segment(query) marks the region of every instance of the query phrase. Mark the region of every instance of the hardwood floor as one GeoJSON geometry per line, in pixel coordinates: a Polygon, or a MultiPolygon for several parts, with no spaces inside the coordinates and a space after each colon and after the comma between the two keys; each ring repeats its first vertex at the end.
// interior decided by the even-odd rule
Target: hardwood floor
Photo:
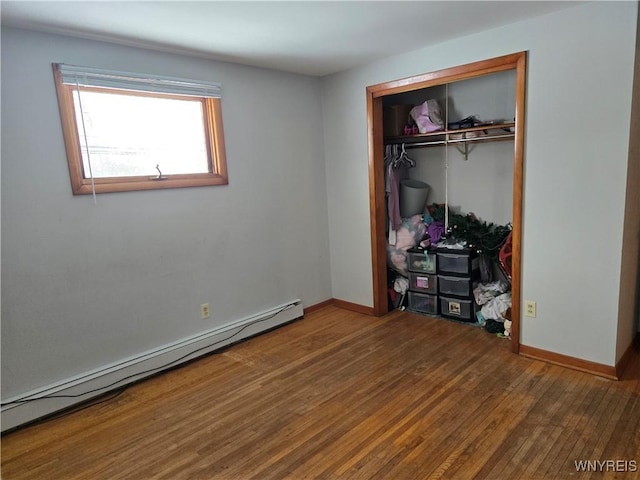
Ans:
{"type": "Polygon", "coordinates": [[[117,398],[58,419],[12,432],[2,438],[2,479],[326,479],[543,479],[640,478],[640,359],[637,353],[622,380],[617,382],[514,355],[509,350],[509,342],[474,327],[398,311],[379,319],[329,306],[288,325],[129,388],[117,398]],[[574,461],[622,461],[599,465],[608,472],[577,472],[574,461]]]}

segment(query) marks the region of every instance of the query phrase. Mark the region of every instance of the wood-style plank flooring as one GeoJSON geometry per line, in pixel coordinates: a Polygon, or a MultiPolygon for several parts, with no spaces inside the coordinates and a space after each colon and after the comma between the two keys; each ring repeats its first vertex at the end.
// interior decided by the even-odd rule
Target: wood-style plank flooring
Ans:
{"type": "Polygon", "coordinates": [[[382,318],[371,317],[328,306],[293,323],[134,386],[115,399],[60,418],[12,432],[2,438],[2,479],[137,479],[410,479],[640,479],[640,360],[636,354],[623,379],[617,382],[514,355],[509,350],[509,342],[474,327],[406,312],[394,312],[382,318]],[[607,472],[576,472],[575,460],[621,460],[630,472],[607,472]]]}

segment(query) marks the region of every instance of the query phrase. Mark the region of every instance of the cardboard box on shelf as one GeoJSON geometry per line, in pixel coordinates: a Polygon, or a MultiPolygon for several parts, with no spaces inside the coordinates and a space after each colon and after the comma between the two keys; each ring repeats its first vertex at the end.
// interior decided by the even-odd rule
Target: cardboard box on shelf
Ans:
{"type": "Polygon", "coordinates": [[[383,112],[383,130],[384,136],[403,136],[404,126],[410,123],[410,119],[409,114],[414,105],[403,104],[399,105],[393,105],[388,107],[384,107],[383,112]]]}

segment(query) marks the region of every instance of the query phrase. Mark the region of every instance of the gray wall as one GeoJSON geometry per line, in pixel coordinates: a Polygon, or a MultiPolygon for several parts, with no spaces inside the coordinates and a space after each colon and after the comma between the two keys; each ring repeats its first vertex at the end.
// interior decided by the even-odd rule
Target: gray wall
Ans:
{"type": "Polygon", "coordinates": [[[624,215],[637,10],[637,2],[595,2],[582,4],[554,13],[393,57],[323,79],[323,102],[333,297],[372,306],[367,135],[365,90],[366,86],[520,51],[528,51],[527,101],[525,133],[524,211],[522,299],[537,300],[537,319],[522,316],[521,343],[530,346],[612,366],[620,355],[616,352],[624,215]]]}
{"type": "MultiPolygon", "coordinates": [[[[626,206],[625,211],[621,266],[621,284],[619,304],[619,314],[617,358],[622,357],[627,349],[630,341],[640,330],[640,166],[640,30],[636,30],[635,65],[631,114],[631,120],[629,128],[630,139],[626,193],[626,206]]],[[[640,23],[640,10],[637,18],[640,23]]]]}
{"type": "Polygon", "coordinates": [[[331,298],[326,192],[319,79],[59,36],[2,28],[2,390],[5,399],[257,313],[300,297],[306,306],[331,298]],[[120,70],[220,81],[223,87],[223,116],[230,183],[226,186],[98,195],[96,206],[90,196],[72,196],[52,74],[52,61],[120,70]],[[201,321],[199,305],[210,301],[212,319],[201,321]]]}

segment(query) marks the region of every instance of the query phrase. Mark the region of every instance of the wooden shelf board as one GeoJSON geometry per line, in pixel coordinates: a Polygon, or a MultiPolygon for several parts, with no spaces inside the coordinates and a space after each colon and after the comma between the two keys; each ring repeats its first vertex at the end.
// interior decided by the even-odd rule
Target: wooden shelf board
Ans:
{"type": "Polygon", "coordinates": [[[478,126],[469,128],[452,130],[444,130],[430,133],[401,136],[385,137],[383,141],[387,144],[396,143],[404,143],[408,144],[422,142],[443,142],[451,143],[460,142],[462,139],[452,139],[451,136],[452,135],[489,130],[498,130],[494,135],[499,134],[501,137],[492,138],[491,134],[480,137],[473,137],[467,140],[474,141],[506,140],[514,137],[515,133],[506,131],[503,129],[510,129],[515,127],[515,122],[508,123],[478,126]]]}

